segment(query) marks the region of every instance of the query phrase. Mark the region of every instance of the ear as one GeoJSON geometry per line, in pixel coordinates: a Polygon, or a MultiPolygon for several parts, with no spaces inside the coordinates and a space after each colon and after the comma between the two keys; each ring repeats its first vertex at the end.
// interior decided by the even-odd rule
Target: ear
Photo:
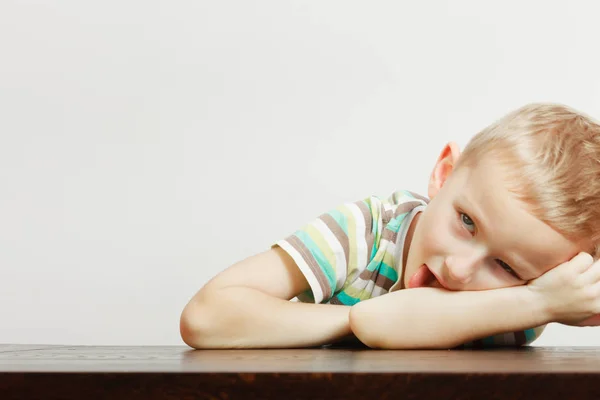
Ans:
{"type": "Polygon", "coordinates": [[[437,160],[429,180],[428,192],[429,198],[433,198],[437,194],[452,172],[460,155],[460,151],[458,145],[454,142],[450,142],[444,146],[437,160]]]}

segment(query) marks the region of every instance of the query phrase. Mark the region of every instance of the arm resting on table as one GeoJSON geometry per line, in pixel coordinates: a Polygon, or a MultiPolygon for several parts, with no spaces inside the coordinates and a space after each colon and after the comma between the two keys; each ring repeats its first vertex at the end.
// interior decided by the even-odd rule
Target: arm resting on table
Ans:
{"type": "Polygon", "coordinates": [[[350,306],[293,302],[273,297],[253,288],[241,287],[228,287],[204,293],[204,301],[189,305],[182,319],[182,336],[188,345],[197,349],[232,348],[291,348],[319,346],[332,343],[351,335],[349,320],[350,306]]]}
{"type": "Polygon", "coordinates": [[[369,347],[389,349],[446,349],[458,346],[467,342],[494,335],[525,330],[552,322],[552,318],[526,286],[517,286],[506,288],[482,291],[451,291],[434,288],[420,288],[397,291],[358,303],[351,308],[349,317],[351,329],[358,338],[369,347]]]}

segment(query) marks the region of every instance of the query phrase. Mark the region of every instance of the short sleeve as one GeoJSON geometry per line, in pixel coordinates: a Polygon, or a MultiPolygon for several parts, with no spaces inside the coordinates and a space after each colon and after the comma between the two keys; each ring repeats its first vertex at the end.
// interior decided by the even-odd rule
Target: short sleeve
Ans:
{"type": "Polygon", "coordinates": [[[270,247],[279,246],[292,257],[306,278],[310,286],[310,293],[305,293],[298,297],[300,301],[319,303],[329,301],[337,292],[343,288],[349,277],[353,277],[368,265],[375,252],[379,238],[383,208],[381,200],[373,195],[363,200],[343,204],[328,212],[324,213],[289,236],[277,242],[270,247]]]}

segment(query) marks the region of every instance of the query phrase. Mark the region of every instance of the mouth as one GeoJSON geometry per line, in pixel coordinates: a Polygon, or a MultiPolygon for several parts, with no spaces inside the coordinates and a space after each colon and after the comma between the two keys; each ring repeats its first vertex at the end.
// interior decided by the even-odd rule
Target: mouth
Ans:
{"type": "Polygon", "coordinates": [[[411,278],[408,283],[408,288],[431,287],[443,288],[449,290],[450,290],[445,282],[424,263],[414,274],[411,278]]]}
{"type": "Polygon", "coordinates": [[[440,285],[443,288],[447,290],[451,290],[446,283],[442,280],[440,276],[433,271],[427,267],[432,275],[434,276],[436,281],[433,284],[435,285],[436,283],[440,285]]]}

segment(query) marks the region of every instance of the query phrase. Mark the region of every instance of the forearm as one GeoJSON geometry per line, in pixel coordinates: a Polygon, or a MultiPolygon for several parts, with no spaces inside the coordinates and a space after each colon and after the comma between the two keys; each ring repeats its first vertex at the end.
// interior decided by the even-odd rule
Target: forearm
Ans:
{"type": "Polygon", "coordinates": [[[191,308],[187,313],[185,325],[189,328],[186,343],[195,348],[276,348],[309,347],[332,343],[351,334],[349,322],[349,306],[293,302],[273,297],[254,289],[243,287],[226,287],[206,295],[198,305],[191,308]]]}
{"type": "Polygon", "coordinates": [[[437,348],[451,348],[469,341],[496,334],[527,329],[552,322],[552,318],[526,286],[480,291],[450,291],[433,288],[421,288],[397,291],[359,303],[352,307],[350,314],[350,324],[355,335],[364,343],[371,347],[402,349],[437,348]]]}

